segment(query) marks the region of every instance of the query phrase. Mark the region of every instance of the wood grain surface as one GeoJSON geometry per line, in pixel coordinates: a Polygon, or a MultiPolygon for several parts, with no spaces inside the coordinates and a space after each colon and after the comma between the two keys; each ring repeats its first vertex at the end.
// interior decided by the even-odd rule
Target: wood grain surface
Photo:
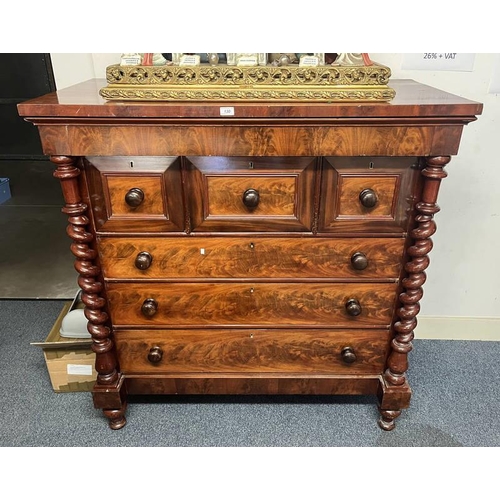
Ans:
{"type": "Polygon", "coordinates": [[[426,155],[435,151],[439,154],[457,154],[462,126],[416,126],[406,125],[389,127],[375,124],[369,126],[310,125],[301,123],[295,127],[283,126],[279,123],[273,126],[257,126],[250,123],[243,127],[229,123],[224,126],[216,125],[203,125],[165,126],[153,124],[147,127],[132,124],[127,126],[118,124],[112,127],[106,124],[87,125],[83,124],[57,125],[49,124],[40,126],[40,133],[45,154],[71,154],[80,156],[91,155],[127,155],[184,156],[193,155],[264,156],[268,155],[341,156],[391,155],[400,156],[426,155]],[[435,140],[438,133],[439,141],[435,140]]]}
{"type": "Polygon", "coordinates": [[[166,238],[154,237],[134,238],[98,237],[98,246],[104,277],[117,279],[234,278],[290,279],[331,278],[369,279],[394,279],[399,276],[403,253],[404,238],[300,238],[247,236],[243,237],[176,237],[166,238]],[[361,251],[368,258],[368,266],[363,270],[355,270],[351,263],[351,255],[361,251]],[[147,252],[153,257],[149,269],[141,270],[135,266],[135,259],[140,252],[147,252]]]}
{"type": "Polygon", "coordinates": [[[351,123],[355,118],[367,120],[384,117],[414,122],[422,119],[466,122],[467,118],[472,119],[482,111],[482,104],[412,80],[391,78],[390,85],[396,92],[395,98],[388,102],[371,102],[367,103],[353,102],[312,103],[300,102],[231,102],[227,105],[235,106],[235,117],[221,116],[220,110],[221,102],[126,102],[114,101],[106,102],[99,94],[99,89],[107,85],[105,78],[98,78],[76,84],[25,102],[18,106],[20,115],[44,118],[59,116],[64,116],[76,119],[98,118],[123,119],[156,119],[160,117],[175,119],[189,119],[211,118],[220,121],[236,121],[240,118],[260,118],[270,121],[277,118],[332,118],[344,124],[351,123]]]}
{"type": "Polygon", "coordinates": [[[281,157],[277,156],[261,157],[202,157],[189,157],[185,159],[186,198],[193,231],[310,231],[313,223],[317,158],[312,157],[281,157]],[[254,208],[248,208],[243,201],[243,195],[249,188],[259,192],[259,204],[254,208]]]}
{"type": "Polygon", "coordinates": [[[259,217],[266,216],[294,216],[296,193],[296,178],[291,176],[275,176],[271,177],[247,176],[230,177],[226,176],[209,176],[207,180],[208,200],[208,217],[215,216],[259,217]],[[258,191],[260,200],[256,208],[250,209],[242,201],[243,194],[250,189],[258,191]]]}
{"type": "Polygon", "coordinates": [[[147,175],[137,176],[125,175],[118,173],[104,175],[103,179],[108,190],[110,202],[110,210],[111,216],[134,217],[138,215],[155,215],[164,217],[167,210],[163,203],[164,195],[162,187],[162,177],[159,175],[155,176],[147,175]],[[125,201],[125,196],[130,189],[139,188],[144,194],[144,200],[138,207],[130,207],[125,201]]]}
{"type": "Polygon", "coordinates": [[[319,231],[336,232],[350,231],[367,233],[372,232],[390,232],[407,230],[410,213],[420,193],[421,186],[418,181],[420,176],[419,159],[415,157],[369,157],[329,157],[323,159],[322,170],[321,203],[319,213],[319,231]],[[360,203],[359,194],[365,189],[372,189],[376,194],[378,201],[374,208],[366,208],[360,203]]]}
{"type": "Polygon", "coordinates": [[[398,176],[364,176],[342,175],[339,187],[339,197],[340,203],[338,217],[363,216],[367,221],[373,218],[382,217],[394,218],[393,208],[397,193],[398,176]],[[366,189],[372,189],[377,197],[377,201],[374,207],[368,208],[362,205],[359,196],[361,192],[366,189]]]}
{"type": "Polygon", "coordinates": [[[129,375],[125,377],[125,384],[128,394],[166,394],[239,395],[278,395],[282,394],[297,395],[363,395],[376,394],[380,381],[380,376],[356,375],[327,375],[317,376],[297,373],[293,374],[271,374],[263,373],[219,374],[213,373],[207,374],[199,374],[155,375],[129,375]]]}
{"type": "Polygon", "coordinates": [[[387,326],[391,320],[395,299],[396,283],[380,284],[279,283],[138,283],[108,283],[106,288],[112,320],[115,325],[198,326],[207,325],[218,326],[301,326],[358,327],[362,325],[387,326]],[[154,299],[158,305],[157,314],[147,319],[141,312],[142,303],[149,298],[154,299]],[[359,316],[351,317],[346,313],[345,304],[351,298],[358,299],[363,310],[359,316]]]}
{"type": "Polygon", "coordinates": [[[258,372],[324,374],[382,374],[390,339],[389,330],[349,330],[345,331],[319,330],[197,330],[158,330],[153,332],[146,330],[116,332],[115,339],[119,354],[119,361],[122,372],[126,374],[197,373],[221,373],[225,372],[242,373],[258,372]],[[346,347],[351,347],[357,359],[350,365],[342,360],[341,351],[346,347]],[[158,363],[151,363],[148,359],[148,354],[153,347],[162,349],[162,357],[158,363]]]}
{"type": "Polygon", "coordinates": [[[178,157],[128,157],[114,156],[112,157],[89,157],[84,160],[84,174],[87,181],[96,229],[106,231],[128,232],[167,231],[183,231],[185,227],[185,217],[182,193],[182,185],[180,161],[178,157]],[[144,194],[144,201],[138,207],[130,207],[125,201],[125,195],[131,188],[140,188],[144,194]]]}

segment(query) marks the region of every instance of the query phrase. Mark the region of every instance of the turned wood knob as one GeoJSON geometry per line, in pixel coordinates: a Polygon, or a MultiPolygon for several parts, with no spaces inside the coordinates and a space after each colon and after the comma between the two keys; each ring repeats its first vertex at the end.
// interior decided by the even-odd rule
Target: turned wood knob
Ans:
{"type": "Polygon", "coordinates": [[[365,270],[368,265],[368,260],[365,254],[361,252],[355,252],[351,257],[351,264],[354,269],[359,270],[365,270]]]}
{"type": "Polygon", "coordinates": [[[163,354],[163,350],[159,347],[155,346],[150,349],[150,350],[147,357],[150,362],[155,364],[160,362],[162,358],[163,354]]]}
{"type": "Polygon", "coordinates": [[[358,316],[361,312],[362,311],[361,306],[358,300],[356,299],[350,299],[346,302],[345,307],[346,311],[348,315],[353,316],[358,316]]]}
{"type": "Polygon", "coordinates": [[[370,189],[365,189],[361,191],[359,195],[359,199],[362,205],[366,208],[373,208],[377,203],[378,199],[376,194],[374,190],[370,189]]]}
{"type": "Polygon", "coordinates": [[[147,252],[140,252],[136,257],[135,261],[135,265],[137,269],[141,270],[145,270],[149,268],[152,262],[152,255],[147,252]]]}
{"type": "Polygon", "coordinates": [[[155,299],[151,298],[147,298],[143,303],[141,307],[141,311],[144,316],[149,317],[153,317],[156,313],[158,309],[158,304],[155,299]]]}
{"type": "Polygon", "coordinates": [[[248,208],[252,209],[257,207],[259,203],[260,199],[260,196],[258,191],[254,189],[247,189],[243,194],[242,200],[244,205],[248,208]]]}
{"type": "Polygon", "coordinates": [[[125,197],[125,201],[130,208],[135,208],[139,206],[140,206],[144,199],[144,192],[139,188],[132,188],[126,193],[125,197]]]}
{"type": "Polygon", "coordinates": [[[356,360],[356,356],[352,347],[344,347],[341,352],[341,357],[343,362],[350,364],[354,363],[356,360]]]}

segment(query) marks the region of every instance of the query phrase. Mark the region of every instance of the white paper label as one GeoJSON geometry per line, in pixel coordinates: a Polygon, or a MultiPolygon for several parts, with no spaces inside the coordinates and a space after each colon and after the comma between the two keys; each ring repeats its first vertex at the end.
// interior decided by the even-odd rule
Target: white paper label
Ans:
{"type": "Polygon", "coordinates": [[[139,56],[133,56],[129,57],[122,57],[121,60],[120,64],[124,66],[131,66],[140,65],[141,63],[141,57],[139,56]]]}
{"type": "Polygon", "coordinates": [[[220,116],[234,116],[234,107],[220,107],[220,116]]]}
{"type": "Polygon", "coordinates": [[[67,374],[70,375],[92,375],[92,366],[90,365],[84,365],[68,364],[67,367],[67,374]]]}
{"type": "Polygon", "coordinates": [[[258,61],[257,56],[242,56],[244,57],[240,57],[237,61],[237,66],[254,66],[258,65],[258,61]]]}
{"type": "Polygon", "coordinates": [[[475,54],[463,53],[414,53],[410,54],[404,54],[401,69],[408,70],[420,70],[443,71],[473,71],[475,58],[475,54]]]}
{"type": "Polygon", "coordinates": [[[319,58],[315,56],[301,56],[299,64],[300,67],[315,67],[319,65],[319,58]]]}
{"type": "Polygon", "coordinates": [[[200,56],[198,55],[183,55],[180,59],[180,66],[196,66],[200,65],[200,56]]]}

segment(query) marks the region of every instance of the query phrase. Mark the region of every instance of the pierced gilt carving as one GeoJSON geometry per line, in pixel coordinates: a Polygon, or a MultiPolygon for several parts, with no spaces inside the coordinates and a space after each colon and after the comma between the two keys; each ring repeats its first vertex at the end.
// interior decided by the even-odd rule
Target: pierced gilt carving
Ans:
{"type": "Polygon", "coordinates": [[[387,101],[395,97],[395,92],[387,86],[391,73],[388,67],[375,64],[369,66],[322,66],[314,67],[284,66],[280,67],[268,66],[239,67],[222,65],[180,66],[128,66],[112,65],[107,68],[106,75],[108,86],[100,90],[100,95],[107,99],[138,100],[238,100],[247,101],[260,100],[283,101],[294,100],[307,101],[387,101]]]}

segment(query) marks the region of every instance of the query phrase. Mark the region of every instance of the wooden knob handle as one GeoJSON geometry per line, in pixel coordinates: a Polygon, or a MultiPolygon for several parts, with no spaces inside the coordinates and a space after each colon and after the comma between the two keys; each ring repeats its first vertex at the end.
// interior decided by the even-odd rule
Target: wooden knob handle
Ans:
{"type": "Polygon", "coordinates": [[[359,270],[365,270],[368,265],[368,260],[365,254],[361,252],[357,252],[351,255],[351,264],[354,269],[359,270]]]}
{"type": "Polygon", "coordinates": [[[252,209],[257,207],[259,203],[260,199],[260,196],[258,191],[254,189],[247,189],[243,194],[242,200],[244,205],[248,208],[252,209]]]}
{"type": "Polygon", "coordinates": [[[144,316],[149,317],[153,317],[157,312],[158,308],[158,304],[155,299],[151,298],[147,298],[143,303],[141,307],[141,311],[144,316]]]}
{"type": "Polygon", "coordinates": [[[150,349],[150,350],[147,357],[150,362],[154,364],[159,363],[161,360],[163,355],[163,351],[160,347],[156,346],[155,346],[150,349]]]}
{"type": "Polygon", "coordinates": [[[140,270],[145,270],[149,268],[152,262],[152,255],[147,252],[141,252],[136,256],[135,263],[135,267],[140,270]]]}
{"type": "Polygon", "coordinates": [[[126,194],[125,196],[125,200],[126,204],[132,208],[135,208],[141,205],[144,199],[144,192],[139,188],[131,188],[126,194]]]}
{"type": "Polygon", "coordinates": [[[377,203],[378,199],[376,193],[371,189],[365,189],[361,191],[359,195],[359,199],[362,205],[366,208],[373,208],[377,203]]]}
{"type": "Polygon", "coordinates": [[[353,316],[357,316],[361,313],[362,309],[360,304],[358,300],[356,299],[350,299],[346,302],[345,307],[346,311],[348,315],[353,316]]]}
{"type": "Polygon", "coordinates": [[[353,348],[349,347],[344,347],[341,352],[341,357],[344,363],[351,364],[356,361],[356,356],[354,351],[353,348]]]}

